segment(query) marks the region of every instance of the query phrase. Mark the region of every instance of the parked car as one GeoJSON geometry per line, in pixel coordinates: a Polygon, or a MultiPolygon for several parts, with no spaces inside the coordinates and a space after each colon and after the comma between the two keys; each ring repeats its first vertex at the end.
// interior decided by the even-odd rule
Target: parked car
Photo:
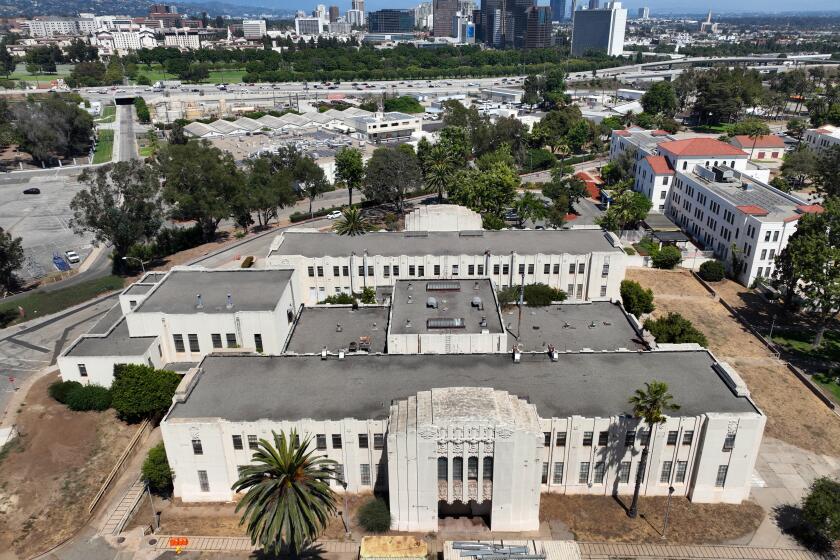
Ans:
{"type": "Polygon", "coordinates": [[[23,194],[32,195],[37,195],[41,193],[40,189],[39,188],[31,187],[33,188],[28,188],[23,191],[23,194]]]}
{"type": "Polygon", "coordinates": [[[332,220],[337,219],[342,217],[342,212],[337,210],[331,212],[326,215],[326,218],[332,220]]]}
{"type": "Polygon", "coordinates": [[[78,263],[82,260],[80,259],[79,255],[74,251],[65,251],[65,255],[68,261],[73,264],[78,263]]]}

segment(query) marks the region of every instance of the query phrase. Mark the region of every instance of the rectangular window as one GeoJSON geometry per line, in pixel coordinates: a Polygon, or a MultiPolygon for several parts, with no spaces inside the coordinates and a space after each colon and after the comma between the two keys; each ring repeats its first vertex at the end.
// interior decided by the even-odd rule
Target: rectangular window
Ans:
{"type": "Polygon", "coordinates": [[[358,275],[361,276],[365,276],[365,267],[362,265],[361,264],[358,268],[358,275]]]}
{"type": "Polygon", "coordinates": [[[87,377],[88,375],[87,369],[85,364],[78,364],[78,368],[79,374],[82,377],[87,377]]]}
{"type": "Polygon", "coordinates": [[[203,455],[203,447],[200,439],[192,439],[192,446],[194,454],[195,455],[203,455]]]}
{"type": "Polygon", "coordinates": [[[459,274],[459,265],[452,265],[451,271],[451,275],[454,276],[458,276],[459,274]]]}
{"type": "Polygon", "coordinates": [[[677,444],[678,436],[678,431],[669,431],[667,435],[667,445],[675,445],[677,444]]]}
{"type": "Polygon", "coordinates": [[[263,351],[263,344],[261,334],[255,334],[254,336],[254,340],[255,348],[257,353],[262,353],[263,351]]]}
{"type": "Polygon", "coordinates": [[[243,448],[243,443],[242,436],[238,434],[234,434],[236,435],[232,435],[232,441],[234,450],[242,450],[243,448]]]}
{"type": "MultiPolygon", "coordinates": [[[[600,431],[599,434],[598,445],[601,446],[606,446],[608,445],[608,441],[609,435],[608,431],[600,431]]],[[[596,467],[597,469],[597,464],[596,467]]]]}
{"type": "Polygon", "coordinates": [[[423,265],[418,265],[417,269],[418,271],[418,276],[423,277],[425,276],[425,266],[423,265]]]}
{"type": "Polygon", "coordinates": [[[683,437],[682,444],[685,445],[691,445],[691,444],[693,440],[693,435],[694,431],[692,430],[687,430],[683,432],[683,437]]]}
{"type": "Polygon", "coordinates": [[[349,270],[349,266],[345,266],[347,265],[343,266],[342,267],[342,275],[345,277],[349,277],[350,273],[349,270]]]}
{"type": "Polygon", "coordinates": [[[765,234],[764,242],[769,242],[771,239],[771,232],[769,231],[768,230],[765,234]]]}
{"type": "Polygon", "coordinates": [[[258,439],[256,435],[248,435],[247,437],[249,449],[253,450],[257,450],[259,447],[258,443],[258,439]]]}
{"type": "Polygon", "coordinates": [[[551,432],[544,432],[544,446],[548,448],[551,444],[551,432]]]}
{"type": "Polygon", "coordinates": [[[574,291],[574,285],[573,283],[569,283],[567,286],[567,288],[566,293],[567,293],[569,297],[573,297],[574,291]]]}
{"type": "Polygon", "coordinates": [[[324,275],[324,270],[323,266],[317,266],[316,271],[317,269],[317,276],[319,277],[323,277],[324,275]]]}
{"type": "Polygon", "coordinates": [[[384,265],[383,268],[383,276],[386,278],[390,277],[390,265],[384,265]]]}
{"type": "Polygon", "coordinates": [[[381,433],[375,433],[373,438],[374,442],[374,449],[378,449],[380,450],[384,448],[384,435],[381,433]]]}
{"type": "Polygon", "coordinates": [[[723,451],[731,451],[734,447],[736,434],[732,434],[728,434],[725,439],[723,446],[723,451]]]}
{"type": "Polygon", "coordinates": [[[773,242],[778,241],[779,237],[779,231],[774,231],[773,234],[773,242]]]}
{"type": "Polygon", "coordinates": [[[326,435],[324,434],[316,434],[316,449],[320,450],[324,450],[327,448],[326,441],[326,435]]]}
{"type": "Polygon", "coordinates": [[[434,265],[433,268],[433,275],[435,276],[439,276],[440,274],[441,269],[440,265],[434,265]]]}
{"type": "Polygon", "coordinates": [[[468,480],[478,481],[478,457],[469,457],[467,463],[467,476],[468,480]]]}
{"type": "Polygon", "coordinates": [[[493,274],[498,275],[500,272],[500,265],[498,264],[494,264],[493,267],[493,274]]]}
{"type": "Polygon", "coordinates": [[[668,483],[670,480],[673,462],[671,461],[664,461],[662,465],[662,469],[660,479],[660,483],[668,483]]]}
{"type": "Polygon", "coordinates": [[[578,274],[583,274],[585,271],[585,263],[579,263],[578,266],[578,274]]]}
{"type": "Polygon", "coordinates": [[[635,430],[628,430],[625,434],[624,447],[632,447],[635,443],[636,434],[635,430]]]}
{"type": "Polygon", "coordinates": [[[371,486],[370,466],[369,464],[360,464],[360,484],[364,486],[371,486]]]}
{"type": "Polygon", "coordinates": [[[235,348],[237,345],[236,337],[235,333],[227,333],[226,336],[227,347],[230,348],[235,348]]]}
{"type": "Polygon", "coordinates": [[[359,434],[359,448],[362,449],[367,449],[369,446],[369,441],[368,434],[359,434]]]}
{"type": "Polygon", "coordinates": [[[593,432],[589,431],[583,433],[583,446],[592,446],[593,440],[593,432]]]}
{"type": "Polygon", "coordinates": [[[314,277],[315,275],[313,266],[309,266],[307,269],[308,275],[310,277],[314,277]]]}
{"type": "Polygon", "coordinates": [[[528,274],[530,275],[534,274],[534,264],[528,264],[528,274]]]}
{"type": "Polygon", "coordinates": [[[332,448],[335,449],[340,449],[343,447],[342,436],[339,434],[333,434],[331,437],[332,448]]]}
{"type": "Polygon", "coordinates": [[[176,352],[181,353],[185,352],[185,347],[183,337],[181,334],[174,334],[173,337],[174,346],[176,352]]]}
{"type": "Polygon", "coordinates": [[[766,259],[767,251],[768,250],[764,249],[761,251],[760,260],[764,260],[766,259]]]}
{"type": "Polygon", "coordinates": [[[206,470],[198,470],[198,478],[201,492],[209,492],[210,488],[209,487],[209,482],[207,472],[206,470]]]}
{"type": "Polygon", "coordinates": [[[222,348],[222,341],[221,334],[219,333],[212,333],[211,336],[212,345],[213,349],[222,348]]]}
{"type": "Polygon", "coordinates": [[[625,484],[629,482],[631,463],[628,461],[624,461],[620,463],[618,474],[619,483],[625,483],[625,484]]]}
{"type": "Polygon", "coordinates": [[[553,484],[562,484],[563,480],[564,468],[564,462],[554,462],[553,479],[553,484]]]}
{"type": "Polygon", "coordinates": [[[482,479],[486,481],[493,481],[493,472],[494,464],[493,457],[489,456],[485,456],[483,459],[483,466],[482,479]]]}
{"type": "Polygon", "coordinates": [[[589,462],[580,462],[579,479],[579,483],[583,484],[588,483],[589,478],[590,464],[589,462]]]}
{"type": "Polygon", "coordinates": [[[416,270],[414,265],[409,265],[408,270],[409,276],[413,277],[415,274],[416,270]]]}
{"type": "Polygon", "coordinates": [[[605,473],[605,462],[596,462],[594,469],[594,482],[601,485],[604,481],[605,473]]]}
{"type": "Polygon", "coordinates": [[[484,265],[478,265],[477,268],[477,273],[479,276],[483,276],[484,274],[484,265]]]}
{"type": "Polygon", "coordinates": [[[333,267],[333,276],[338,277],[340,274],[340,270],[339,266],[335,265],[333,267]]]}
{"type": "Polygon", "coordinates": [[[583,284],[578,284],[577,287],[577,292],[576,297],[577,299],[581,299],[583,296],[583,284]]]}
{"type": "Polygon", "coordinates": [[[473,276],[475,273],[475,266],[473,265],[468,265],[468,275],[473,276]]]}
{"type": "Polygon", "coordinates": [[[375,276],[374,275],[374,267],[373,265],[369,265],[367,268],[367,275],[371,277],[375,276]]]}
{"type": "Polygon", "coordinates": [[[724,487],[725,485],[727,475],[728,471],[728,465],[719,465],[715,483],[715,487],[724,487]]]}
{"type": "Polygon", "coordinates": [[[439,457],[437,461],[437,481],[448,481],[448,459],[445,457],[439,457]]]}
{"type": "Polygon", "coordinates": [[[502,267],[502,274],[504,275],[508,275],[509,273],[509,266],[508,264],[504,264],[502,267]]]}
{"type": "Polygon", "coordinates": [[[546,274],[550,274],[550,265],[551,264],[547,263],[545,265],[544,263],[543,273],[546,274]]]}
{"type": "Polygon", "coordinates": [[[555,445],[559,447],[564,447],[566,446],[566,442],[567,434],[566,432],[557,432],[555,438],[555,445]]]}
{"type": "Polygon", "coordinates": [[[600,297],[606,297],[607,293],[607,285],[602,285],[600,288],[600,297]]]}
{"type": "Polygon", "coordinates": [[[557,263],[556,262],[553,266],[553,274],[559,274],[560,265],[557,263]]]}
{"type": "Polygon", "coordinates": [[[463,481],[463,457],[454,457],[452,463],[453,469],[453,481],[463,481]]]}
{"type": "Polygon", "coordinates": [[[643,429],[639,434],[639,440],[641,445],[648,445],[650,441],[651,433],[650,429],[643,429]]]}
{"type": "Polygon", "coordinates": [[[392,271],[394,277],[398,277],[399,275],[399,266],[397,265],[393,265],[392,271]]]}
{"type": "Polygon", "coordinates": [[[547,484],[548,482],[549,470],[549,463],[547,462],[543,462],[542,464],[542,468],[541,483],[543,484],[547,484]]]}
{"type": "Polygon", "coordinates": [[[677,461],[677,467],[675,475],[675,483],[683,483],[685,482],[687,467],[687,461],[677,461]]]}
{"type": "Polygon", "coordinates": [[[574,263],[570,263],[569,268],[569,274],[574,274],[576,269],[576,264],[574,263]]]}
{"type": "Polygon", "coordinates": [[[200,349],[197,334],[188,334],[188,340],[190,352],[200,352],[200,349]]]}
{"type": "Polygon", "coordinates": [[[343,486],[345,480],[344,471],[344,464],[335,464],[335,477],[336,481],[339,485],[343,486]]]}
{"type": "Polygon", "coordinates": [[[525,273],[525,265],[524,263],[518,265],[518,274],[521,275],[525,273]]]}

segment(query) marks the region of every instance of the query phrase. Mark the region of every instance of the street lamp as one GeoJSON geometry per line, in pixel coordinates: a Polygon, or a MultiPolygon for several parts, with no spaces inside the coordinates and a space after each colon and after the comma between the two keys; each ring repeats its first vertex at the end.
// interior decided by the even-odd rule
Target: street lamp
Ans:
{"type": "Polygon", "coordinates": [[[344,525],[346,537],[351,537],[351,532],[349,527],[347,515],[348,509],[347,482],[343,478],[338,480],[341,485],[343,489],[343,500],[342,521],[344,525]]]}
{"type": "Polygon", "coordinates": [[[666,539],[666,533],[668,525],[670,509],[671,505],[671,500],[672,496],[676,489],[672,486],[669,486],[668,491],[668,496],[665,515],[664,518],[664,525],[662,534],[661,539],[666,539]]]}
{"type": "Polygon", "coordinates": [[[134,260],[140,263],[141,269],[143,274],[145,274],[145,264],[148,264],[152,261],[143,261],[140,259],[135,257],[123,256],[122,259],[124,261],[134,260]]]}

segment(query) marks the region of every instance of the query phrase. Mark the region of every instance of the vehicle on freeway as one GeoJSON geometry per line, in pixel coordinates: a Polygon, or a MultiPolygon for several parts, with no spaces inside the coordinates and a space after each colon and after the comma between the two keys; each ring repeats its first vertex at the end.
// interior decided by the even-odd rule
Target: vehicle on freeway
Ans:
{"type": "Polygon", "coordinates": [[[342,216],[342,212],[337,210],[331,212],[326,215],[326,218],[332,220],[340,218],[342,216]]]}
{"type": "Polygon", "coordinates": [[[35,187],[31,187],[33,188],[28,188],[23,191],[23,194],[30,195],[37,195],[41,193],[40,189],[35,187]]]}
{"type": "Polygon", "coordinates": [[[75,251],[69,250],[65,252],[65,256],[68,261],[73,264],[79,263],[81,260],[79,256],[75,251]]]}

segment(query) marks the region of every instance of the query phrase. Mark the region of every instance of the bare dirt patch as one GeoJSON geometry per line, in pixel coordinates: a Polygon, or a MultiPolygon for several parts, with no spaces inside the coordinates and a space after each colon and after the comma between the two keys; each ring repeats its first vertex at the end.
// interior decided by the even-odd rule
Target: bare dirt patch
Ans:
{"type": "MultiPolygon", "coordinates": [[[[541,498],[540,517],[543,522],[560,521],[574,533],[576,540],[642,543],[660,543],[667,497],[641,497],[639,503],[640,516],[636,519],[630,519],[621,503],[611,496],[588,496],[543,494],[541,498]]],[[[672,499],[667,538],[669,543],[690,544],[709,544],[730,542],[750,536],[758,527],[764,516],[763,508],[749,501],[738,505],[724,504],[703,504],[693,503],[683,497],[672,499]]],[[[628,506],[631,496],[621,496],[621,501],[628,506]]]]}
{"type": "Polygon", "coordinates": [[[72,534],[86,522],[88,505],[128,443],[135,429],[117,419],[114,412],[73,412],[47,395],[47,386],[59,377],[53,374],[36,382],[29,391],[18,418],[19,441],[0,463],[0,501],[8,505],[0,516],[0,550],[9,550],[20,556],[29,556],[51,547],[72,534]]]}
{"type": "MultiPolygon", "coordinates": [[[[719,358],[732,364],[747,383],[754,400],[768,417],[765,434],[813,452],[838,456],[840,452],[840,423],[835,415],[820,401],[748,330],[721,304],[713,300],[699,282],[686,271],[671,272],[648,269],[628,269],[627,277],[654,291],[656,309],[654,317],[673,311],[678,312],[693,322],[708,337],[710,350],[719,358]]],[[[738,289],[726,283],[724,294],[738,293],[738,289]]]]}

